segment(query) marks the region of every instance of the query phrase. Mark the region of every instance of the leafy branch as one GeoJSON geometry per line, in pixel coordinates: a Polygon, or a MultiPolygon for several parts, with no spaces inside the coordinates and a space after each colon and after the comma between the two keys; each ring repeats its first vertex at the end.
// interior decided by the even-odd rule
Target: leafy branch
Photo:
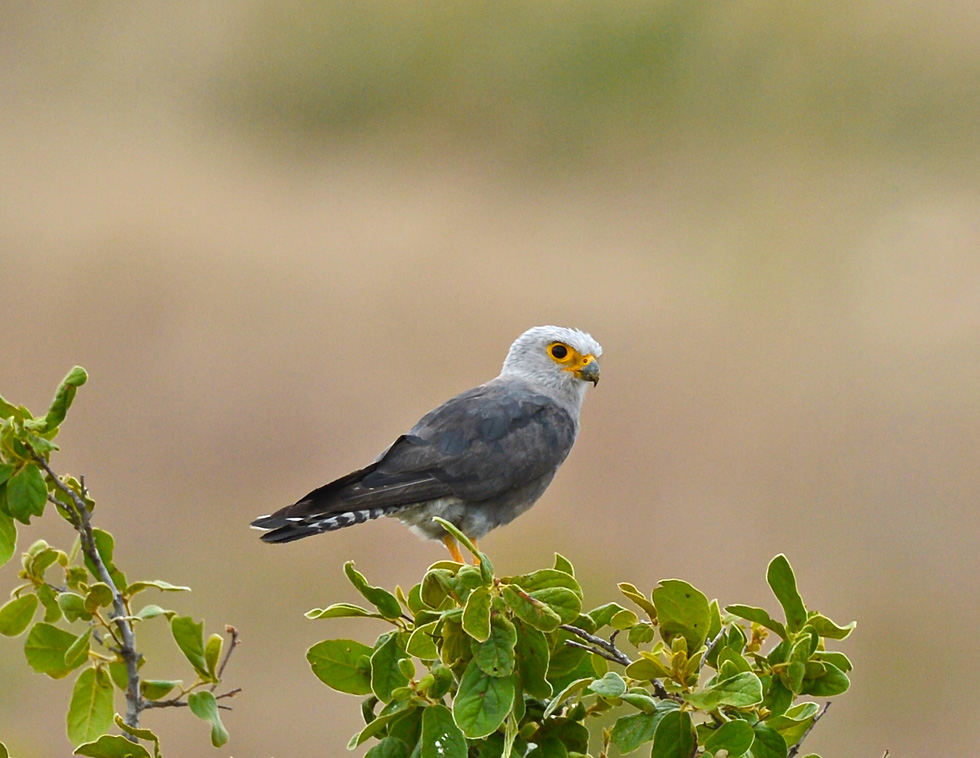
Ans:
{"type": "MultiPolygon", "coordinates": [[[[344,572],[372,608],[341,602],[306,613],[309,618],[365,617],[383,620],[392,626],[372,646],[350,639],[327,639],[311,647],[306,655],[316,677],[339,692],[367,697],[362,707],[366,725],[350,739],[349,748],[377,739],[367,758],[407,758],[413,754],[485,758],[587,756],[590,742],[589,719],[605,714],[617,715],[614,727],[603,731],[603,757],[613,744],[624,755],[651,743],[656,758],[689,758],[696,754],[780,758],[793,758],[828,707],[803,697],[829,698],[848,690],[851,663],[843,653],[827,650],[827,642],[846,638],[856,625],[841,626],[803,605],[789,561],[780,554],[768,565],[767,580],[786,617],[778,622],[764,609],[740,605],[723,606],[679,579],[662,580],[649,596],[627,582],[618,588],[639,611],[612,602],[584,612],[582,591],[570,561],[557,554],[553,566],[517,576],[495,576],[490,558],[473,548],[477,566],[440,560],[408,592],[374,587],[348,563],[344,572]]],[[[453,526],[442,524],[458,540],[453,526]]]]}
{"type": "MultiPolygon", "coordinates": [[[[219,700],[233,697],[240,689],[214,695],[233,650],[239,643],[237,630],[227,626],[231,641],[221,658],[225,638],[214,633],[205,643],[202,624],[152,603],[134,610],[136,595],[151,588],[167,593],[190,590],[158,579],[129,582],[114,561],[115,540],[111,534],[92,525],[95,504],[81,478],[56,474],[49,461],[58,446],[53,442],[79,388],[88,380],[85,370],[76,366],[60,385],[46,414],[36,419],[25,406],[15,406],[0,396],[0,565],[9,561],[16,549],[17,521],[26,526],[43,514],[49,502],[77,533],[75,545],[66,553],[38,539],[22,555],[21,585],[12,590],[12,599],[0,608],[0,634],[13,638],[27,632],[24,649],[28,664],[36,671],[57,679],[83,668],[75,682],[67,716],[67,733],[77,753],[96,758],[123,755],[149,758],[150,753],[140,742],[151,742],[154,756],[159,758],[159,740],[153,732],[140,726],[141,713],[149,708],[186,707],[211,724],[211,742],[218,747],[229,739],[219,716],[219,700]],[[186,688],[180,680],[152,680],[141,676],[140,669],[146,661],[137,644],[138,625],[161,616],[168,621],[175,642],[195,672],[195,680],[186,688]],[[114,713],[114,686],[125,694],[125,717],[114,713]],[[63,571],[63,581],[48,578],[55,569],[63,571]],[[44,609],[43,621],[33,622],[39,607],[44,609]],[[108,734],[114,723],[123,734],[108,734]]],[[[7,752],[0,742],[0,756],[7,752]]]]}

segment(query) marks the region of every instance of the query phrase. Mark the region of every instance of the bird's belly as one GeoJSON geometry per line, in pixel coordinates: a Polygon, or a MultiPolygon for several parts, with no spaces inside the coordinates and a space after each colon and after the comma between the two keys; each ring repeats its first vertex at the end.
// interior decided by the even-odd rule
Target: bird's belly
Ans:
{"type": "Polygon", "coordinates": [[[513,489],[490,499],[478,501],[465,501],[455,497],[441,498],[403,510],[391,515],[410,527],[413,532],[424,539],[441,540],[447,533],[438,523],[431,521],[434,515],[453,523],[465,534],[473,539],[480,539],[495,528],[508,523],[529,509],[543,493],[553,477],[547,476],[522,487],[513,489]]]}

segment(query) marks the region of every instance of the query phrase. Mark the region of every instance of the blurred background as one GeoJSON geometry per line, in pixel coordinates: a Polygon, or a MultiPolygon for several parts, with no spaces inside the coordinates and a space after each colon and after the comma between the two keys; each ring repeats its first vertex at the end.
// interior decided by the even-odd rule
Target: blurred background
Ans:
{"type": "MultiPolygon", "coordinates": [[[[279,756],[339,755],[360,721],[358,700],[328,690],[309,673],[304,650],[323,637],[376,636],[374,622],[306,621],[308,608],[358,599],[341,572],[349,558],[377,585],[412,584],[443,551],[387,520],[281,547],[263,545],[247,522],[364,463],[439,401],[495,375],[512,339],[532,324],[556,323],[588,329],[604,346],[603,381],[587,398],[581,439],[537,508],[482,543],[503,574],[539,568],[563,552],[585,576],[589,607],[618,598],[616,580],[651,589],[659,578],[683,577],[714,598],[778,608],[763,582],[767,563],[779,551],[790,556],[809,606],[859,629],[839,647],[854,660],[853,685],[805,744],[826,757],[977,752],[980,472],[980,4],[963,0],[791,4],[761,1],[504,2],[4,4],[0,32],[0,393],[42,412],[63,375],[77,362],[91,372],[61,437],[55,469],[84,475],[98,502],[97,523],[117,534],[117,561],[130,576],[194,585],[193,595],[148,598],[205,619],[208,633],[235,624],[244,639],[226,673],[227,685],[244,688],[225,719],[233,740],[221,751],[209,748],[206,724],[175,710],[145,714],[169,755],[279,756]]],[[[65,756],[64,715],[72,685],[29,673],[19,639],[0,639],[0,735],[15,756],[65,756]]],[[[162,625],[146,631],[154,678],[182,671],[162,625]]],[[[67,547],[73,535],[53,516],[20,533],[20,549],[40,538],[67,547]]],[[[0,587],[14,586],[17,560],[0,570],[0,587]]]]}

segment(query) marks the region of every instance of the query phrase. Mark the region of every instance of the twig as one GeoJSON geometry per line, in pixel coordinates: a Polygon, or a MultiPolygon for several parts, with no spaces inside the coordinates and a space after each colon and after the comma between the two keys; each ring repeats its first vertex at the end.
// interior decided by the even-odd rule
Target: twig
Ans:
{"type": "Polygon", "coordinates": [[[620,650],[612,642],[587,632],[583,629],[564,623],[560,628],[573,634],[590,643],[600,649],[594,649],[571,640],[565,641],[568,645],[585,649],[595,653],[609,660],[628,667],[633,661],[620,650]]]}
{"type": "MultiPolygon", "coordinates": [[[[216,672],[218,681],[211,686],[210,691],[213,693],[222,679],[223,672],[235,648],[240,644],[238,631],[235,627],[228,625],[225,632],[231,634],[231,641],[216,672]]],[[[233,693],[237,693],[240,689],[233,691],[233,693]]]]}
{"type": "MultiPolygon", "coordinates": [[[[182,699],[186,694],[166,700],[152,701],[144,701],[142,705],[143,709],[175,707],[188,707],[188,702],[182,699]]],[[[242,691],[242,688],[235,688],[227,692],[215,696],[216,700],[234,697],[242,691]]],[[[232,710],[231,706],[219,705],[219,708],[225,710],[232,710]]]]}
{"type": "MultiPolygon", "coordinates": [[[[91,562],[100,580],[108,586],[112,594],[113,610],[109,620],[117,625],[121,638],[119,652],[126,665],[127,675],[126,699],[127,703],[125,722],[129,727],[138,728],[142,701],[139,690],[138,662],[140,657],[135,647],[135,639],[132,626],[128,619],[129,615],[121,592],[116,586],[96,547],[88,509],[83,498],[66,485],[54,472],[43,457],[31,450],[33,460],[45,470],[56,487],[68,496],[74,508],[66,508],[73,517],[73,525],[80,537],[82,549],[91,562]]],[[[80,479],[83,493],[85,492],[84,479],[80,479]]],[[[132,735],[126,735],[134,741],[132,735]]],[[[66,504],[59,502],[62,507],[66,504]]]]}
{"type": "Polygon", "coordinates": [[[705,665],[710,654],[721,639],[725,630],[721,630],[708,644],[704,652],[698,667],[699,674],[705,665]]]}
{"type": "MultiPolygon", "coordinates": [[[[787,753],[787,758],[795,758],[801,748],[803,742],[818,722],[828,710],[832,701],[827,701],[821,709],[816,714],[808,727],[799,740],[787,753]]],[[[884,757],[887,756],[887,749],[884,757]]]]}

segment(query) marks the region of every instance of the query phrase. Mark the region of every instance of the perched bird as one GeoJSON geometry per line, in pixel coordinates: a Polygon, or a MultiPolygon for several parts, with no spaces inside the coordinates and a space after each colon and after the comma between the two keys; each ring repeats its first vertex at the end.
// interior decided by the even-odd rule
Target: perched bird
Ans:
{"type": "Polygon", "coordinates": [[[261,540],[272,543],[283,543],[390,515],[400,520],[425,539],[441,539],[456,562],[464,562],[457,543],[432,517],[438,516],[452,523],[474,541],[525,512],[538,500],[569,453],[578,434],[580,413],[587,385],[598,383],[601,346],[587,333],[553,325],[530,328],[513,342],[497,378],[460,394],[428,413],[408,433],[401,436],[373,463],[314,490],[294,504],[252,521],[252,526],[266,531],[261,540]]]}

